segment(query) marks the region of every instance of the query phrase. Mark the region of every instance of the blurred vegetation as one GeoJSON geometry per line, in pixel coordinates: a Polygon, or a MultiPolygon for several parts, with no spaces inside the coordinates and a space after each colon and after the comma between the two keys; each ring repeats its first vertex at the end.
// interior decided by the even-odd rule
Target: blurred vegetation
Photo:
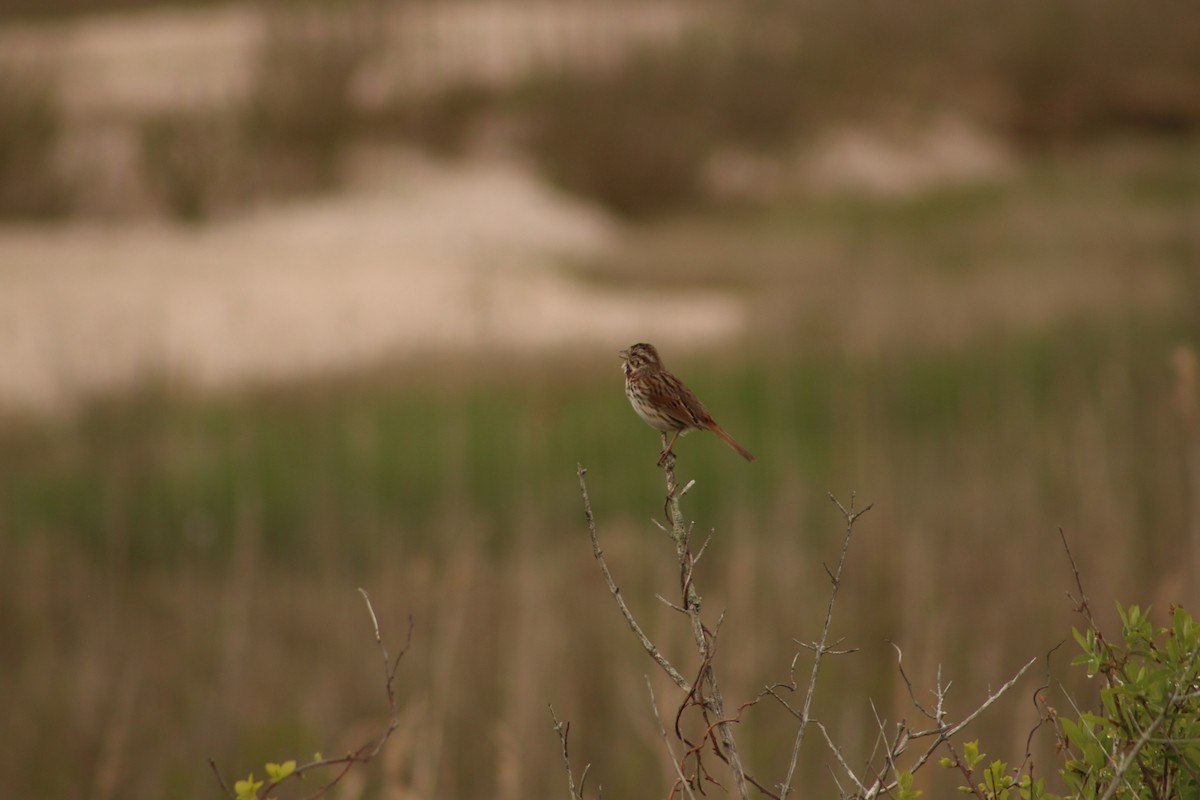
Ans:
{"type": "Polygon", "coordinates": [[[379,4],[357,2],[336,6],[318,2],[262,4],[267,33],[255,61],[249,97],[216,110],[163,115],[143,121],[141,135],[142,166],[147,181],[173,217],[193,222],[247,202],[314,192],[334,187],[339,183],[341,159],[359,127],[359,113],[352,101],[352,83],[360,67],[381,45],[383,30],[379,4]]]}
{"type": "MultiPolygon", "coordinates": [[[[1196,13],[1188,3],[1138,7],[1109,2],[930,3],[917,8],[853,2],[753,3],[727,27],[592,73],[550,68],[511,91],[464,84],[368,110],[354,103],[354,76],[383,43],[370,13],[332,22],[328,6],[275,20],[245,104],[139,122],[145,180],[173,216],[197,220],[252,199],[335,185],[344,151],[364,136],[465,152],[478,125],[515,116],[520,140],[555,180],[645,223],[594,280],[735,285],[751,295],[761,327],[721,358],[669,362],[759,459],[750,469],[709,436],[691,435],[679,445],[681,474],[698,481],[685,510],[716,536],[702,566],[711,605],[729,609],[720,656],[730,702],[786,674],[792,638],[812,638],[838,524],[823,493],[857,491],[876,506],[851,557],[837,634],[865,652],[837,662],[815,711],[861,761],[876,731],[868,696],[892,720],[909,708],[884,639],[900,642],[917,686],[930,686],[939,663],[965,703],[1065,637],[1072,620],[1055,530],[1064,525],[1094,594],[1141,603],[1196,599],[1185,554],[1192,516],[1188,447],[1167,357],[1178,345],[1200,346],[1196,136],[1200,99],[1196,13]],[[1004,136],[1029,157],[1028,176],[1002,184],[933,191],[899,201],[843,196],[740,209],[704,207],[705,169],[722,148],[780,155],[829,124],[879,121],[954,108],[1004,136]],[[1109,155],[1057,158],[1059,150],[1128,135],[1150,138],[1167,157],[1109,155]],[[995,304],[1050,300],[1029,325],[985,313],[995,304]],[[1177,300],[1167,304],[1131,300],[1166,274],[1177,300]],[[986,297],[960,304],[963,285],[986,297]]],[[[367,796],[526,797],[560,793],[562,774],[544,703],[573,720],[572,742],[613,796],[640,796],[661,777],[660,749],[640,684],[646,666],[605,595],[586,545],[573,469],[585,464],[609,559],[627,597],[668,652],[689,646],[653,595],[673,576],[652,519],[662,513],[656,438],[627,408],[614,358],[603,376],[556,364],[445,364],[447,375],[411,374],[405,364],[354,379],[286,386],[226,399],[198,399],[168,382],[94,404],[70,421],[0,427],[0,682],[16,696],[0,755],[0,783],[17,797],[215,796],[208,753],[231,774],[284,755],[357,746],[386,713],[376,652],[354,586],[368,587],[392,642],[412,612],[418,628],[401,673],[402,726],[363,790],[367,796]]],[[[50,79],[0,80],[0,197],[12,215],[69,211],[71,182],[51,167],[63,123],[50,79]]],[[[742,736],[760,774],[785,762],[792,721],[764,709],[742,736]]],[[[1014,705],[980,721],[981,739],[1022,744],[1037,716],[1014,705]]],[[[802,755],[810,794],[832,796],[824,752],[813,746],[802,755]]],[[[1088,692],[1083,681],[1063,675],[1067,691],[1088,692]]]]}
{"type": "Polygon", "coordinates": [[[150,189],[173,217],[186,221],[198,221],[208,217],[217,209],[231,204],[242,191],[243,158],[236,128],[227,116],[197,113],[192,115],[166,114],[143,121],[140,142],[141,161],[150,189]]]}
{"type": "Polygon", "coordinates": [[[550,75],[529,90],[532,124],[530,148],[550,178],[569,189],[594,200],[630,219],[643,217],[685,205],[702,193],[703,168],[714,144],[714,124],[722,111],[715,104],[703,59],[685,59],[675,52],[642,55],[615,71],[585,78],[575,74],[550,75]]]}
{"type": "MultiPolygon", "coordinates": [[[[630,219],[669,214],[707,200],[714,157],[733,151],[784,160],[813,137],[838,126],[912,127],[946,112],[963,118],[1027,153],[1120,137],[1194,137],[1200,128],[1200,11],[1188,3],[1156,3],[1153,13],[1127,3],[1080,0],[1020,0],[1002,5],[938,0],[902,10],[879,0],[795,3],[772,0],[697,9],[707,19],[674,45],[642,50],[606,68],[551,61],[515,88],[449,78],[440,89],[402,92],[369,109],[355,99],[354,81],[389,48],[401,46],[387,24],[402,5],[368,0],[349,3],[263,3],[267,31],[246,98],[225,108],[187,110],[177,120],[145,120],[143,170],[167,211],[192,219],[261,196],[326,189],[338,183],[340,157],[348,146],[367,137],[414,143],[448,154],[464,152],[475,128],[503,119],[517,119],[520,144],[552,179],[630,219]],[[219,148],[197,141],[216,128],[219,148]]],[[[53,141],[42,136],[52,107],[48,82],[37,81],[20,96],[0,103],[9,119],[6,148],[47,149],[53,141]]]]}
{"type": "Polygon", "coordinates": [[[278,2],[267,5],[267,35],[258,57],[251,92],[242,121],[253,160],[260,165],[260,175],[271,187],[306,189],[328,187],[338,178],[338,158],[360,125],[352,96],[352,83],[360,68],[381,46],[384,34],[382,4],[361,2],[341,4],[278,2]]]}
{"type": "Polygon", "coordinates": [[[63,131],[63,117],[58,104],[54,77],[42,70],[0,64],[0,217],[59,217],[69,210],[70,198],[69,186],[58,162],[56,149],[63,131]]]}
{"type": "MultiPolygon", "coordinates": [[[[196,734],[160,746],[152,722],[129,734],[132,752],[161,754],[129,780],[139,795],[160,792],[172,770],[190,770],[176,796],[206,797],[213,789],[198,760],[213,748],[228,768],[333,747],[326,737],[383,708],[369,632],[339,622],[359,616],[351,586],[370,586],[394,636],[411,610],[419,627],[401,691],[411,736],[436,719],[444,752],[435,762],[439,797],[489,794],[492,770],[517,769],[524,791],[551,791],[562,777],[540,711],[548,699],[569,708],[580,729],[577,750],[603,762],[605,786],[630,791],[652,779],[656,748],[627,735],[649,723],[634,689],[644,668],[592,571],[572,480],[576,460],[586,465],[608,553],[624,589],[671,649],[674,621],[651,610],[653,587],[669,580],[670,556],[648,519],[662,512],[655,437],[629,412],[612,376],[563,382],[546,373],[474,388],[367,381],[206,404],[160,392],[94,409],[70,425],[8,432],[0,449],[0,519],[7,554],[0,573],[15,602],[0,624],[11,657],[1,661],[5,682],[27,698],[16,725],[58,732],[75,714],[53,680],[77,669],[156,676],[132,699],[142,716],[155,707],[186,709],[176,721],[196,734]],[[514,752],[478,743],[477,726],[498,719],[534,738],[514,752]],[[345,711],[331,708],[318,669],[361,677],[345,711]],[[119,658],[80,625],[121,636],[119,658]],[[266,694],[261,681],[278,668],[291,677],[266,694]],[[196,705],[207,685],[222,698],[210,708],[196,705]],[[293,715],[280,733],[260,727],[293,715]],[[163,635],[180,646],[162,653],[163,635]]],[[[811,631],[824,586],[819,567],[836,536],[823,491],[860,489],[880,512],[851,561],[839,633],[868,652],[840,660],[817,712],[853,746],[869,747],[870,708],[849,698],[902,705],[882,639],[903,642],[911,676],[929,682],[939,662],[964,701],[998,680],[1018,658],[1047,651],[1069,629],[1065,566],[1055,557],[1058,524],[1077,537],[1084,573],[1108,595],[1135,596],[1179,580],[1189,521],[1183,449],[1164,353],[1181,341],[1200,342],[1200,332],[1179,320],[1135,318],[901,359],[752,358],[718,368],[673,364],[760,458],[750,471],[710,437],[690,436],[679,450],[685,477],[698,479],[687,513],[716,532],[706,575],[711,602],[731,610],[723,636],[728,692],[750,693],[785,670],[791,637],[811,631]],[[947,598],[976,597],[983,583],[985,598],[964,618],[947,598]]],[[[111,734],[105,703],[91,697],[85,723],[52,746],[99,770],[88,749],[111,734]]],[[[785,759],[787,720],[765,712],[744,743],[768,771],[785,759]]],[[[0,764],[11,786],[44,785],[34,753],[51,743],[36,737],[9,744],[0,764]]],[[[381,780],[404,786],[428,750],[411,743],[381,780]]],[[[980,726],[1007,742],[1032,722],[1013,710],[980,726]]],[[[823,755],[814,747],[803,769],[820,786],[823,755]]],[[[60,774],[58,797],[73,794],[80,784],[60,774]]]]}
{"type": "MultiPolygon", "coordinates": [[[[0,502],[10,544],[60,538],[120,570],[200,561],[224,569],[248,513],[262,544],[295,565],[336,562],[353,572],[367,565],[401,519],[405,551],[433,550],[446,522],[438,513],[452,507],[474,519],[480,546],[503,551],[511,547],[532,505],[548,529],[570,525],[578,510],[572,493],[556,490],[573,458],[581,458],[625,505],[652,507],[656,493],[652,470],[623,470],[638,439],[652,452],[654,436],[642,436],[610,384],[557,386],[545,375],[532,386],[507,384],[448,394],[366,384],[199,404],[162,391],[97,406],[70,426],[6,432],[0,455],[7,464],[0,502]]],[[[952,458],[955,450],[981,440],[1033,441],[1063,427],[1087,408],[1108,418],[1114,432],[1148,444],[1147,452],[1128,452],[1121,461],[1133,481],[1123,489],[1147,495],[1166,464],[1145,461],[1172,457],[1153,419],[1138,417],[1166,387],[1165,363],[1140,356],[1195,334],[1178,322],[1132,318],[1111,331],[1088,326],[947,354],[849,364],[839,358],[811,357],[769,366],[752,360],[718,375],[686,370],[699,393],[726,418],[741,421],[739,434],[765,447],[764,468],[752,478],[697,436],[685,441],[694,477],[723,490],[698,495],[693,513],[714,520],[734,520],[738,509],[767,506],[798,477],[807,485],[834,486],[854,481],[863,453],[838,448],[863,437],[863,427],[887,433],[881,452],[909,450],[906,459],[952,458]],[[1117,391],[1116,407],[1097,409],[1097,396],[1117,391]],[[1114,352],[1127,354],[1128,362],[1113,363],[1114,352]]],[[[1060,486],[1045,453],[1013,454],[1028,474],[1045,483],[1041,502],[1057,508],[1073,493],[1060,486]]],[[[1147,527],[1160,528],[1169,506],[1155,502],[1147,527]]]]}
{"type": "Polygon", "coordinates": [[[230,0],[0,0],[0,19],[31,19],[35,20],[77,16],[83,14],[110,11],[146,9],[167,6],[192,5],[198,6],[223,4],[230,0]]]}
{"type": "Polygon", "coordinates": [[[779,154],[826,130],[843,125],[911,125],[944,112],[960,114],[1022,149],[1034,151],[1125,135],[1194,136],[1200,128],[1200,11],[1187,4],[1161,4],[1151,13],[1128,4],[1082,0],[1026,1],[996,5],[941,0],[909,9],[874,0],[805,3],[759,0],[718,15],[722,23],[673,49],[648,52],[608,72],[568,72],[544,77],[532,95],[533,153],[558,182],[631,218],[659,214],[704,199],[704,172],[714,154],[723,149],[779,154]]]}

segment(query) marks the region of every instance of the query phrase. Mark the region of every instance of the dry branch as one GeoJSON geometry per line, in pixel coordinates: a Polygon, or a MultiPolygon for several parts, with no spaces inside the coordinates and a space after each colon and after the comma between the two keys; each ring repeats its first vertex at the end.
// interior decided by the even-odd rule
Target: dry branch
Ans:
{"type": "Polygon", "coordinates": [[[569,731],[570,725],[569,721],[559,721],[552,705],[548,707],[554,724],[554,729],[560,739],[561,751],[568,782],[569,796],[570,800],[583,800],[583,789],[590,766],[586,764],[581,775],[578,790],[576,786],[569,758],[569,731]]]}
{"type": "MultiPolygon", "coordinates": [[[[1029,659],[1005,684],[993,692],[968,715],[955,723],[947,722],[944,707],[949,684],[941,685],[940,671],[935,691],[936,705],[933,711],[921,709],[922,713],[935,720],[936,726],[928,729],[911,731],[901,726],[886,755],[885,764],[869,787],[857,776],[844,760],[821,724],[817,723],[825,736],[827,743],[847,775],[859,788],[858,799],[869,800],[892,793],[898,787],[898,780],[888,776],[899,771],[895,761],[907,748],[910,742],[933,738],[915,761],[906,767],[906,771],[914,773],[926,764],[938,749],[946,744],[1012,688],[1038,659],[1029,659]]],[[[901,668],[901,674],[908,686],[912,697],[912,686],[901,668]]]]}
{"type": "Polygon", "coordinates": [[[588,528],[593,548],[593,554],[598,563],[607,585],[628,625],[646,651],[673,681],[684,691],[690,693],[692,689],[687,680],[662,654],[642,629],[625,602],[607,564],[599,542],[596,525],[585,480],[586,470],[582,465],[576,465],[588,528]]]}

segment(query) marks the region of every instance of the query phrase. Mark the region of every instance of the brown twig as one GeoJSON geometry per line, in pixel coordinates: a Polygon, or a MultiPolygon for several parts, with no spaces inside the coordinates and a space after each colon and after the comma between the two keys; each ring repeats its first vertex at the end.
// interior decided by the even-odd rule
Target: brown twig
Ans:
{"type": "MultiPolygon", "coordinates": [[[[690,783],[684,775],[683,768],[686,758],[677,760],[658,709],[651,680],[646,676],[646,682],[652,708],[659,732],[677,777],[675,785],[681,787],[691,800],[697,800],[690,783]]],[[[674,786],[671,791],[670,796],[674,796],[674,786]]]]}
{"type": "Polygon", "coordinates": [[[1063,528],[1059,527],[1058,531],[1066,554],[1072,570],[1079,597],[1074,597],[1068,591],[1067,595],[1076,605],[1075,610],[1080,613],[1094,626],[1094,621],[1082,583],[1080,572],[1069,546],[1063,528]]]}
{"type": "Polygon", "coordinates": [[[409,614],[405,644],[398,656],[394,665],[391,664],[387,650],[381,636],[377,618],[368,594],[365,589],[359,587],[359,591],[363,598],[371,618],[375,639],[381,653],[385,679],[385,686],[389,707],[393,717],[397,714],[394,685],[395,675],[401,660],[411,644],[413,628],[413,617],[409,614]]]}
{"type": "Polygon", "coordinates": [[[210,767],[225,797],[233,798],[237,795],[227,786],[221,774],[214,758],[210,756],[207,760],[210,767]]]}
{"type": "MultiPolygon", "coordinates": [[[[943,720],[939,717],[940,710],[932,712],[925,708],[916,697],[912,681],[908,677],[903,667],[903,652],[897,644],[889,640],[884,640],[895,649],[897,656],[897,669],[906,686],[910,701],[916,709],[929,719],[941,724],[943,720]]],[[[945,697],[940,687],[940,665],[938,671],[939,697],[945,697]]]]}
{"type": "Polygon", "coordinates": [[[1038,713],[1038,721],[1029,732],[1026,742],[1024,755],[1021,763],[1016,770],[1018,774],[1027,769],[1031,782],[1034,777],[1034,765],[1032,751],[1032,742],[1037,732],[1043,725],[1054,722],[1054,711],[1046,704],[1045,697],[1052,683],[1051,674],[1051,656],[1065,643],[1061,641],[1052,648],[1045,654],[1046,670],[1044,683],[1037,687],[1032,694],[1032,702],[1038,713]]]}
{"type": "Polygon", "coordinates": [[[570,800],[583,800],[583,787],[586,781],[587,774],[590,768],[590,764],[586,765],[581,775],[580,784],[577,791],[570,762],[568,740],[570,723],[558,720],[552,705],[549,709],[554,725],[554,729],[560,738],[562,756],[568,781],[569,796],[570,800]]]}

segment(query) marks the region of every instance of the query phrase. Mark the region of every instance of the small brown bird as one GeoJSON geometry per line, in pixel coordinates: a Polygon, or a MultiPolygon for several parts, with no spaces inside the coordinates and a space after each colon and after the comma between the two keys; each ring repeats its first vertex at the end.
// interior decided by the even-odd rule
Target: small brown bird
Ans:
{"type": "Polygon", "coordinates": [[[648,424],[662,434],[664,448],[658,462],[661,466],[672,453],[672,448],[679,437],[693,430],[709,430],[721,438],[748,461],[754,461],[754,456],[719,426],[694,393],[664,367],[655,346],[647,343],[639,343],[619,352],[623,362],[626,394],[638,415],[648,424]],[[674,432],[668,444],[666,438],[667,432],[674,432]]]}

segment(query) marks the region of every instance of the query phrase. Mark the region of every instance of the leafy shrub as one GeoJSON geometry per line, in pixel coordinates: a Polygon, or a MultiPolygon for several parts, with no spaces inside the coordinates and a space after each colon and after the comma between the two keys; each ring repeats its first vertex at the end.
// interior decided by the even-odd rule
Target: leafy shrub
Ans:
{"type": "Polygon", "coordinates": [[[1023,800],[1095,800],[1101,798],[1165,800],[1200,796],[1200,627],[1183,608],[1173,608],[1170,627],[1154,629],[1147,613],[1134,605],[1127,610],[1117,607],[1123,624],[1122,640],[1109,643],[1090,618],[1086,630],[1073,632],[1083,652],[1072,664],[1086,666],[1089,677],[1101,680],[1098,709],[1080,712],[1077,719],[1060,717],[1047,706],[1047,719],[1057,722],[1058,748],[1065,762],[1059,772],[1068,793],[1060,796],[1046,791],[1044,779],[1034,780],[1029,773],[1014,777],[1005,761],[993,761],[981,772],[976,768],[984,759],[976,741],[965,746],[962,756],[941,759],[942,766],[960,770],[970,781],[959,790],[976,797],[997,800],[1019,797],[1023,800]]]}
{"type": "Polygon", "coordinates": [[[1089,676],[1104,681],[1100,693],[1101,708],[1094,712],[1083,712],[1076,721],[1059,719],[1060,741],[1067,761],[1060,773],[1075,797],[1173,798],[1200,797],[1200,627],[1182,607],[1173,609],[1171,626],[1155,631],[1147,614],[1135,606],[1119,610],[1123,625],[1122,642],[1110,643],[1093,627],[1074,635],[1084,652],[1072,663],[1086,666],[1089,676]]]}

